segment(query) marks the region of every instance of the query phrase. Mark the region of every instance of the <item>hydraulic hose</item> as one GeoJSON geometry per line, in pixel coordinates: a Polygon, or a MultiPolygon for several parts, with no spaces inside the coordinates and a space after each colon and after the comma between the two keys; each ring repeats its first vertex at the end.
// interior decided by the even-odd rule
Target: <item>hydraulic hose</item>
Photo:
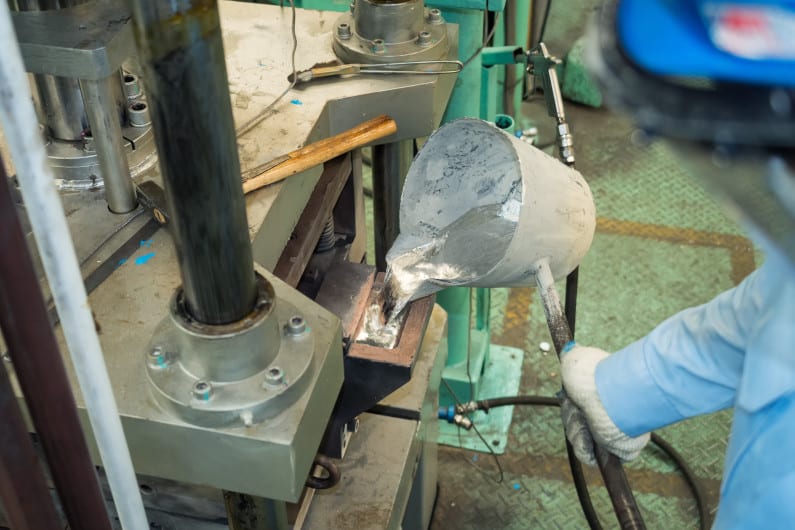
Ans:
{"type": "MultiPolygon", "coordinates": [[[[699,514],[699,526],[701,530],[707,530],[709,526],[709,514],[703,489],[694,472],[682,456],[671,444],[655,433],[651,433],[651,441],[676,463],[693,493],[699,514]]],[[[481,410],[487,412],[493,408],[505,406],[526,405],[560,407],[560,401],[554,397],[525,395],[523,396],[513,396],[487,399],[474,402],[475,407],[468,407],[469,411],[481,410]]],[[[602,529],[588,495],[584,499],[579,497],[590,528],[595,529],[602,529]],[[590,505],[590,509],[585,507],[590,505]]],[[[580,465],[579,472],[572,471],[575,482],[580,481],[585,485],[585,479],[580,465]]]]}

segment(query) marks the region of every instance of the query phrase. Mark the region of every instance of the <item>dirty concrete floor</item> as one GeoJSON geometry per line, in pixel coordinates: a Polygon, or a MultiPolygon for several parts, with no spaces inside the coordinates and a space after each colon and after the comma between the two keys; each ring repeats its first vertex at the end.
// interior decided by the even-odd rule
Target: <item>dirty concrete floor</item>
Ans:
{"type": "MultiPolygon", "coordinates": [[[[673,154],[662,143],[640,148],[632,142],[634,129],[628,121],[603,109],[592,109],[568,103],[567,111],[577,143],[578,167],[592,188],[597,208],[598,222],[594,243],[581,268],[577,334],[579,342],[613,351],[643,336],[662,320],[683,308],[702,303],[736,284],[762,260],[741,230],[686,173],[673,154]]],[[[491,455],[442,446],[439,453],[439,495],[431,529],[468,529],[586,528],[569,471],[558,410],[519,406],[514,410],[506,454],[499,457],[503,480],[491,455]]],[[[555,355],[541,353],[538,344],[549,339],[539,299],[530,288],[492,290],[492,343],[522,348],[525,354],[519,393],[553,395],[560,386],[555,355]]],[[[627,466],[629,478],[649,529],[697,528],[697,513],[692,494],[675,465],[657,449],[650,446],[638,460],[627,466]]],[[[711,513],[716,509],[725,448],[730,426],[730,412],[721,412],[662,429],[659,433],[681,452],[704,485],[711,513]]],[[[552,52],[561,55],[580,34],[596,1],[557,0],[553,5],[546,41],[552,52]]],[[[587,474],[596,507],[605,528],[618,527],[605,490],[595,469],[587,474]]],[[[553,124],[545,117],[541,99],[524,104],[523,116],[538,120],[542,143],[553,138],[553,124]]]]}

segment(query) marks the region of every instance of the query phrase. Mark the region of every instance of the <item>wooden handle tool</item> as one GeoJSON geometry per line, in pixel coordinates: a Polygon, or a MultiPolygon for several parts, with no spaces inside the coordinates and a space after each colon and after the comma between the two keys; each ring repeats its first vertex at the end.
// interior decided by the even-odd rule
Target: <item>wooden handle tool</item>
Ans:
{"type": "Polygon", "coordinates": [[[382,115],[341,133],[308,145],[243,173],[243,190],[245,194],[284,179],[295,174],[328,161],[352,150],[393,134],[397,131],[397,123],[386,115],[382,115]]]}

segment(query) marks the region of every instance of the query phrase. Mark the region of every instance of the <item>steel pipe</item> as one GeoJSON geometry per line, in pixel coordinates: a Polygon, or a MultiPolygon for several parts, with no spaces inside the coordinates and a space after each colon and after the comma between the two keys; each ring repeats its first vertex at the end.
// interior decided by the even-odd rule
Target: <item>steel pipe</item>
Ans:
{"type": "Polygon", "coordinates": [[[0,1],[0,47],[4,52],[0,67],[0,120],[5,131],[5,137],[15,164],[23,198],[55,304],[62,322],[62,326],[102,461],[105,468],[121,524],[125,530],[148,529],[148,524],[103,356],[72,241],[61,202],[54,185],[52,171],[48,165],[44,147],[30,96],[30,90],[7,3],[0,1]]]}
{"type": "Polygon", "coordinates": [[[240,171],[217,4],[217,0],[132,0],[130,4],[140,59],[145,74],[144,78],[159,157],[188,310],[193,318],[205,324],[225,324],[240,320],[253,309],[256,293],[253,263],[240,171]]]}
{"type": "Polygon", "coordinates": [[[20,223],[3,164],[0,159],[0,233],[0,328],[31,418],[38,434],[64,511],[71,528],[90,530],[110,530],[111,526],[95,470],[85,440],[67,375],[51,325],[22,227],[20,223]],[[41,383],[45,373],[46,384],[41,383]]]}
{"type": "Polygon", "coordinates": [[[118,110],[119,105],[118,98],[121,80],[116,74],[100,80],[80,80],[87,115],[104,183],[106,201],[110,210],[115,213],[128,213],[137,207],[137,200],[124,145],[118,110]]]}

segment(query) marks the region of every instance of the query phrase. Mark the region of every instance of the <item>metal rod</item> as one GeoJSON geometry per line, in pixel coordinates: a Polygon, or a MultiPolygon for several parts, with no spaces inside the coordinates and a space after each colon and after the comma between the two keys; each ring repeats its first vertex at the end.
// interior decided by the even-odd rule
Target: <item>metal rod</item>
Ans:
{"type": "Polygon", "coordinates": [[[38,434],[64,511],[71,528],[90,530],[110,530],[111,526],[96,474],[83,433],[67,375],[51,325],[22,227],[20,223],[3,164],[0,160],[0,224],[4,227],[0,234],[0,327],[34,426],[38,434]]]}
{"type": "Polygon", "coordinates": [[[59,530],[61,526],[41,468],[34,450],[8,376],[4,367],[0,365],[0,417],[3,423],[0,433],[0,500],[13,530],[59,530]]]}
{"type": "Polygon", "coordinates": [[[115,95],[118,90],[119,80],[113,75],[101,80],[80,80],[86,111],[104,182],[106,200],[111,211],[115,213],[127,213],[137,208],[137,200],[124,147],[121,125],[118,112],[118,104],[115,95]]]}
{"type": "Polygon", "coordinates": [[[576,327],[576,313],[578,290],[578,286],[579,266],[566,276],[565,299],[565,303],[564,310],[566,319],[572,335],[572,339],[574,339],[576,327]]]}
{"type": "Polygon", "coordinates": [[[385,255],[399,234],[399,216],[401,195],[405,179],[414,156],[414,139],[408,139],[396,142],[374,146],[372,152],[373,199],[374,207],[374,231],[375,257],[376,266],[379,271],[386,271],[385,255]]]}
{"type": "MultiPolygon", "coordinates": [[[[38,96],[36,100],[40,113],[40,117],[47,129],[48,134],[54,138],[66,141],[81,141],[83,132],[88,128],[87,118],[78,79],[42,74],[31,74],[38,96]]],[[[55,10],[70,7],[84,3],[85,0],[17,0],[10,9],[20,11],[34,11],[55,10]]]]}
{"type": "Polygon", "coordinates": [[[55,304],[62,321],[62,327],[85,403],[101,459],[105,469],[122,526],[126,530],[135,530],[149,528],[113,393],[73,245],[61,202],[53,183],[52,169],[48,166],[45,150],[32,104],[29,85],[6,2],[0,2],[0,49],[4,50],[0,68],[0,117],[8,146],[15,164],[23,198],[55,304]]]}
{"type": "Polygon", "coordinates": [[[169,210],[172,216],[172,227],[188,310],[200,323],[223,324],[240,320],[253,309],[256,295],[252,253],[245,207],[220,26],[216,0],[180,0],[172,2],[153,0],[130,0],[134,29],[144,76],[169,210]]]}
{"type": "MultiPolygon", "coordinates": [[[[596,444],[594,450],[597,463],[617,517],[621,530],[640,529],[645,528],[642,518],[635,499],[624,472],[620,459],[596,444]]],[[[536,279],[552,340],[559,357],[567,344],[572,341],[572,334],[565,316],[549,265],[546,261],[537,263],[536,279]]],[[[562,399],[568,399],[565,395],[562,399]]]]}

